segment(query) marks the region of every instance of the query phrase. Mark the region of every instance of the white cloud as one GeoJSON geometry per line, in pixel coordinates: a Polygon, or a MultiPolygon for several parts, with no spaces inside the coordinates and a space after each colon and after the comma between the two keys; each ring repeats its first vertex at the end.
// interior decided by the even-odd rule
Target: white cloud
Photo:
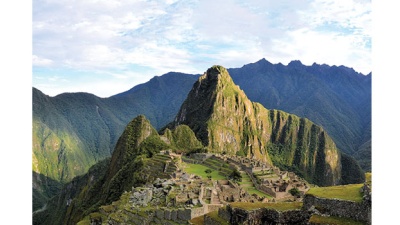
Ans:
{"type": "Polygon", "coordinates": [[[371,70],[370,48],[371,34],[371,1],[350,0],[342,1],[326,0],[270,1],[252,0],[246,1],[228,0],[223,2],[207,0],[198,1],[192,0],[149,1],[143,0],[65,1],[33,0],[33,42],[34,68],[38,66],[89,72],[93,71],[111,74],[129,70],[150,77],[172,71],[191,73],[201,73],[213,64],[220,64],[227,67],[238,67],[264,58],[275,63],[279,62],[283,63],[298,59],[305,63],[314,62],[330,64],[343,64],[365,73],[371,70]]]}
{"type": "Polygon", "coordinates": [[[44,58],[38,57],[40,56],[32,55],[32,65],[37,66],[47,66],[52,64],[53,62],[52,60],[44,58]]]}
{"type": "Polygon", "coordinates": [[[288,59],[297,57],[301,59],[302,63],[309,65],[315,62],[322,64],[323,63],[333,65],[343,65],[353,67],[347,63],[352,62],[358,66],[353,68],[365,74],[370,73],[371,63],[370,51],[357,46],[358,38],[345,35],[341,35],[334,33],[320,33],[304,28],[289,33],[288,40],[291,41],[281,40],[283,41],[276,40],[274,44],[275,52],[281,51],[286,53],[288,55],[281,56],[280,62],[285,63],[289,63],[288,59]],[[347,54],[343,54],[344,51],[347,54]]]}

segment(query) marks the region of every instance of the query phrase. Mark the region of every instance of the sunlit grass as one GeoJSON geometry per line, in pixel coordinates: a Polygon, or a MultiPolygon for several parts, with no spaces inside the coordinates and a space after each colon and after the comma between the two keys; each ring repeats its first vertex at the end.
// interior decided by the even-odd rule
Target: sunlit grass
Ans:
{"type": "Polygon", "coordinates": [[[332,186],[328,187],[315,187],[310,189],[307,193],[308,194],[313,195],[317,197],[332,199],[334,198],[337,199],[348,200],[357,202],[361,202],[363,198],[362,199],[362,194],[360,190],[363,185],[364,184],[351,184],[349,185],[332,186]]]}
{"type": "Polygon", "coordinates": [[[365,182],[369,185],[370,185],[372,189],[372,173],[365,173],[365,182]]]}
{"type": "Polygon", "coordinates": [[[212,173],[210,173],[212,180],[224,180],[228,179],[226,177],[219,174],[218,175],[218,171],[206,166],[198,164],[196,164],[184,163],[184,167],[183,170],[188,173],[197,175],[203,178],[204,179],[209,179],[207,178],[208,174],[205,171],[205,170],[210,169],[212,170],[212,173]]]}
{"type": "Polygon", "coordinates": [[[317,215],[313,215],[310,219],[309,222],[311,223],[320,224],[339,225],[364,225],[365,223],[346,218],[334,217],[333,216],[327,217],[317,215]]]}
{"type": "Polygon", "coordinates": [[[273,197],[265,193],[258,190],[254,187],[248,187],[246,188],[245,188],[250,195],[255,194],[259,196],[260,197],[265,197],[269,199],[272,199],[273,197]]]}
{"type": "Polygon", "coordinates": [[[257,209],[262,208],[274,209],[280,211],[285,211],[290,210],[301,209],[302,207],[302,203],[300,202],[288,202],[268,203],[264,203],[256,202],[258,203],[242,202],[236,202],[229,204],[233,207],[240,208],[247,210],[257,209]]]}

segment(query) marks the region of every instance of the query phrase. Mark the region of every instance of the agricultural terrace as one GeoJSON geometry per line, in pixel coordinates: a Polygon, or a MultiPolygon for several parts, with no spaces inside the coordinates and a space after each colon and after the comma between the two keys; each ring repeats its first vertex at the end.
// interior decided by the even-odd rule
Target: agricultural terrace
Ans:
{"type": "Polygon", "coordinates": [[[340,217],[328,216],[312,215],[312,216],[309,221],[310,224],[320,224],[339,225],[363,225],[366,223],[359,221],[354,220],[347,218],[342,218],[340,217]]]}
{"type": "Polygon", "coordinates": [[[363,196],[361,191],[360,191],[363,185],[364,184],[352,184],[348,185],[333,186],[325,187],[314,187],[310,189],[307,193],[308,194],[313,195],[317,197],[331,199],[336,199],[347,200],[351,201],[360,202],[363,200],[363,196]]]}
{"type": "Polygon", "coordinates": [[[301,209],[303,205],[302,202],[287,202],[267,203],[262,203],[258,202],[254,203],[242,202],[233,202],[235,203],[230,203],[231,206],[237,208],[239,208],[247,210],[251,210],[263,208],[274,209],[278,211],[283,211],[292,210],[301,209]]]}

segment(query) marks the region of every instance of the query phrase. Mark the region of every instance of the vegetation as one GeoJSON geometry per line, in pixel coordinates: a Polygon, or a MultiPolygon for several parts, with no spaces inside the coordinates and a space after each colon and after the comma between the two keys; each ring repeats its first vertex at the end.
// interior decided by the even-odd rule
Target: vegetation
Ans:
{"type": "Polygon", "coordinates": [[[176,149],[184,150],[186,152],[200,151],[204,148],[203,147],[201,143],[196,137],[193,131],[186,125],[179,125],[173,130],[172,135],[171,145],[176,149]]]}
{"type": "Polygon", "coordinates": [[[251,187],[245,187],[244,190],[245,188],[247,192],[251,195],[255,194],[260,197],[268,198],[269,199],[273,199],[273,197],[265,193],[258,190],[253,186],[249,186],[251,187]]]}
{"type": "Polygon", "coordinates": [[[62,187],[62,183],[45,176],[41,174],[37,174],[36,172],[32,172],[32,198],[33,196],[32,207],[33,211],[39,210],[45,206],[48,200],[58,194],[62,187]],[[35,188],[35,187],[39,187],[40,188],[35,188]]]}
{"type": "Polygon", "coordinates": [[[348,218],[337,217],[331,216],[327,217],[329,216],[312,215],[309,221],[309,223],[318,224],[340,225],[365,225],[365,223],[360,221],[356,221],[348,218]]]}
{"type": "Polygon", "coordinates": [[[289,190],[289,192],[292,196],[299,197],[300,197],[300,192],[297,188],[293,188],[289,190]]]}
{"type": "Polygon", "coordinates": [[[368,172],[370,173],[365,173],[365,180],[366,184],[371,186],[372,189],[372,173],[368,172]]]}
{"type": "Polygon", "coordinates": [[[363,198],[362,197],[361,188],[364,184],[351,184],[349,185],[332,186],[328,187],[314,187],[309,190],[306,194],[313,195],[317,197],[332,199],[339,199],[353,201],[357,202],[361,202],[363,198]]]}
{"type": "Polygon", "coordinates": [[[213,170],[205,165],[197,164],[184,163],[183,165],[184,167],[184,171],[188,173],[197,175],[203,178],[203,179],[207,179],[209,175],[210,176],[212,177],[212,180],[222,180],[227,178],[223,176],[218,173],[218,171],[213,170]],[[212,170],[212,172],[208,174],[208,173],[204,172],[207,170],[212,170]]]}
{"type": "Polygon", "coordinates": [[[247,210],[259,209],[262,208],[274,209],[278,211],[283,211],[301,209],[302,207],[302,203],[300,202],[287,202],[267,203],[258,203],[240,202],[229,203],[233,207],[244,209],[247,210]]]}
{"type": "Polygon", "coordinates": [[[238,182],[242,181],[242,176],[240,172],[236,169],[235,170],[234,169],[230,175],[229,174],[229,179],[234,180],[232,181],[238,182]]]}
{"type": "Polygon", "coordinates": [[[204,171],[207,175],[207,178],[210,179],[213,177],[210,175],[212,172],[212,170],[211,169],[207,169],[204,171]]]}
{"type": "Polygon", "coordinates": [[[342,184],[354,184],[363,183],[365,180],[365,172],[363,172],[361,168],[353,158],[344,153],[341,154],[342,175],[342,184]]]}

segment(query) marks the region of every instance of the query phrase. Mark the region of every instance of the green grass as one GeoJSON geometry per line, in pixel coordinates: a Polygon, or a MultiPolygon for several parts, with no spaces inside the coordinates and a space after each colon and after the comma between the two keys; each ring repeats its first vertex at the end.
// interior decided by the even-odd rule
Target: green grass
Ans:
{"type": "Polygon", "coordinates": [[[372,187],[372,173],[365,173],[365,182],[372,187]]]}
{"type": "Polygon", "coordinates": [[[270,199],[272,199],[272,196],[269,195],[258,190],[254,187],[254,185],[251,180],[247,173],[243,172],[242,174],[241,172],[242,177],[242,181],[238,182],[242,188],[243,187],[250,195],[252,194],[256,194],[261,197],[266,197],[270,199]]]}
{"type": "Polygon", "coordinates": [[[254,187],[247,187],[249,188],[245,188],[250,195],[255,194],[256,194],[261,197],[265,197],[269,199],[272,199],[273,197],[265,193],[258,190],[254,187]]]}
{"type": "Polygon", "coordinates": [[[278,211],[283,211],[301,209],[302,207],[302,203],[300,202],[288,202],[268,203],[264,203],[256,202],[258,203],[242,202],[235,202],[230,204],[233,207],[239,208],[247,210],[250,210],[263,208],[274,209],[278,211]]]}
{"type": "Polygon", "coordinates": [[[194,174],[199,176],[203,178],[203,179],[207,179],[208,174],[206,173],[205,172],[206,169],[211,169],[213,173],[209,174],[212,176],[212,180],[224,180],[228,179],[226,177],[219,174],[218,175],[218,171],[203,165],[197,164],[183,163],[184,167],[184,171],[185,171],[190,174],[194,174]]]}
{"type": "Polygon", "coordinates": [[[351,184],[349,185],[334,186],[326,187],[315,187],[310,189],[307,193],[308,194],[323,198],[334,199],[332,198],[339,199],[353,201],[357,202],[361,202],[363,198],[362,197],[362,193],[360,192],[360,188],[364,185],[362,184],[351,184]]]}
{"type": "Polygon", "coordinates": [[[335,217],[331,216],[329,217],[325,217],[317,215],[314,215],[310,218],[309,222],[312,223],[320,224],[339,225],[364,225],[365,223],[346,218],[335,217]]]}
{"type": "Polygon", "coordinates": [[[90,225],[90,221],[89,216],[86,216],[85,218],[77,223],[77,225],[90,225]]]}

